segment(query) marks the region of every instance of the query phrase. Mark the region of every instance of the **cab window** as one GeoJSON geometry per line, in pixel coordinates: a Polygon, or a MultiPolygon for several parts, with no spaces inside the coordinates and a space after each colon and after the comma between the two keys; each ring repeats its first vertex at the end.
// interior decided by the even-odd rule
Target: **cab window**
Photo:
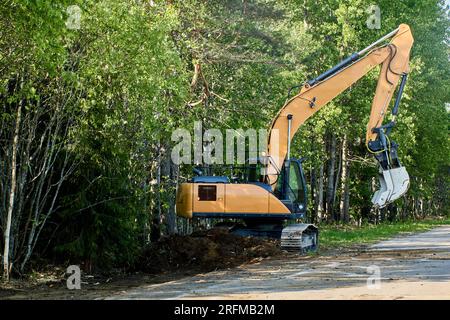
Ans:
{"type": "Polygon", "coordinates": [[[303,179],[302,175],[301,174],[300,168],[297,163],[292,162],[290,167],[289,176],[289,184],[288,195],[291,200],[295,202],[302,203],[306,202],[305,201],[303,179]]]}
{"type": "MultiPolygon", "coordinates": [[[[306,202],[305,195],[305,191],[304,180],[298,163],[293,161],[290,163],[289,178],[289,187],[287,191],[287,196],[291,201],[304,204],[306,202]]],[[[284,169],[283,169],[279,178],[277,182],[277,196],[279,196],[282,189],[282,182],[284,179],[284,169]]]]}

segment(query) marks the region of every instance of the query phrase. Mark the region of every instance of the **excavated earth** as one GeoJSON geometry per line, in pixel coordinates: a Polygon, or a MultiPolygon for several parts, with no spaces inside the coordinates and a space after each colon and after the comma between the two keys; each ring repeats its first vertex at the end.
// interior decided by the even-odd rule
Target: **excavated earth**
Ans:
{"type": "Polygon", "coordinates": [[[389,240],[382,241],[368,247],[340,252],[330,252],[316,256],[282,256],[272,259],[266,259],[258,263],[238,267],[231,270],[216,271],[158,285],[144,285],[136,289],[115,293],[107,298],[112,299],[280,299],[284,300],[289,299],[450,299],[450,226],[441,226],[427,232],[399,236],[389,240]]]}
{"type": "Polygon", "coordinates": [[[157,284],[172,281],[186,277],[218,270],[228,270],[237,266],[257,263],[270,257],[279,257],[285,254],[281,249],[277,240],[263,239],[251,237],[243,237],[231,234],[220,228],[207,231],[199,231],[187,236],[175,235],[165,237],[145,248],[134,264],[126,273],[119,272],[104,274],[89,274],[82,271],[82,290],[67,290],[65,270],[62,266],[49,266],[44,270],[36,271],[32,280],[14,280],[8,285],[0,285],[0,299],[88,299],[97,298],[117,291],[130,289],[145,284],[157,284]]]}
{"type": "Polygon", "coordinates": [[[170,237],[166,237],[148,247],[138,261],[136,265],[136,270],[142,271],[147,273],[156,274],[166,271],[189,270],[194,270],[200,272],[204,272],[233,267],[245,263],[249,263],[259,261],[263,258],[274,257],[282,254],[278,241],[274,240],[267,240],[250,237],[243,237],[228,233],[227,231],[219,229],[215,229],[207,231],[195,233],[189,236],[183,236],[175,235],[170,237]]]}

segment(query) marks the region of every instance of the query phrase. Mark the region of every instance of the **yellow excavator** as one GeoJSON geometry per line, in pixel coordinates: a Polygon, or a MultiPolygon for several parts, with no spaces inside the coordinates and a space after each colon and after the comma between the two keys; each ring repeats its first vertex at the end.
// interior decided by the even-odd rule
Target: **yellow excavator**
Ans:
{"type": "Polygon", "coordinates": [[[379,163],[379,174],[380,188],[372,197],[373,206],[381,208],[402,196],[409,188],[409,175],[398,159],[397,151],[398,145],[388,138],[394,125],[409,70],[409,61],[410,51],[414,40],[408,25],[402,23],[399,27],[362,50],[345,59],[335,66],[317,77],[305,83],[298,94],[287,100],[272,122],[268,135],[267,152],[258,159],[257,163],[249,163],[241,181],[230,180],[227,176],[203,176],[200,171],[189,182],[180,184],[177,191],[176,206],[177,215],[186,218],[222,218],[241,219],[245,224],[231,229],[236,234],[280,238],[282,248],[304,251],[317,250],[319,240],[317,227],[312,224],[300,223],[283,226],[287,220],[304,219],[306,215],[307,189],[301,160],[290,158],[291,140],[301,125],[321,108],[377,66],[381,67],[366,134],[367,149],[379,163]],[[400,83],[392,110],[393,120],[384,125],[383,121],[396,88],[400,83]],[[391,38],[389,43],[384,42],[391,38]]]}

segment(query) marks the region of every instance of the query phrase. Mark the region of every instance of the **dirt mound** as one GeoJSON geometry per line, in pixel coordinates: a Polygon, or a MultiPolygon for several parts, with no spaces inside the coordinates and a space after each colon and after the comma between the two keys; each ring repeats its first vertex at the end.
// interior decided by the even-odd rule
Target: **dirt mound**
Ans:
{"type": "Polygon", "coordinates": [[[150,245],[145,249],[136,266],[138,270],[150,273],[159,273],[181,269],[186,267],[200,271],[209,271],[237,266],[243,263],[257,261],[261,258],[278,255],[282,252],[279,246],[279,241],[273,240],[250,237],[243,237],[231,234],[222,230],[211,230],[207,232],[198,232],[189,236],[174,235],[169,237],[164,237],[159,241],[150,245]]]}

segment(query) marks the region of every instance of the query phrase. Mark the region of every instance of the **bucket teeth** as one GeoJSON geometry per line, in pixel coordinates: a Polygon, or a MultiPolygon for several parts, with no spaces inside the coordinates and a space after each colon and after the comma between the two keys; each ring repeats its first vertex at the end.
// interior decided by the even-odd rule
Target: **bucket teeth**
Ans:
{"type": "Polygon", "coordinates": [[[372,198],[372,202],[375,207],[383,208],[383,207],[399,198],[408,190],[409,184],[409,176],[405,168],[401,166],[397,168],[385,170],[380,170],[379,178],[380,184],[380,189],[375,192],[372,198]]]}

